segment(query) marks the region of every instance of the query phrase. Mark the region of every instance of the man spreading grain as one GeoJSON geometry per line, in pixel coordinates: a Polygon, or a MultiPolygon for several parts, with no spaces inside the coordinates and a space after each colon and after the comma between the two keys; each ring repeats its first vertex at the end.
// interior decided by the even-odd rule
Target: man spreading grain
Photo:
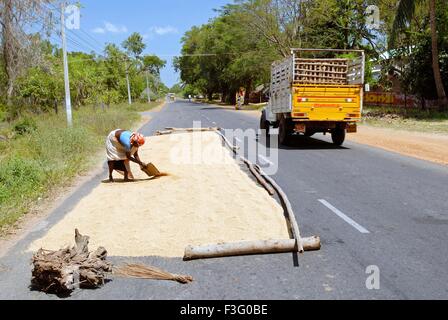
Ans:
{"type": "Polygon", "coordinates": [[[130,161],[138,164],[142,167],[146,165],[140,160],[138,153],[138,149],[145,144],[145,138],[139,133],[118,129],[111,132],[106,139],[106,148],[109,170],[109,181],[112,182],[114,181],[112,174],[114,170],[124,174],[124,181],[129,181],[129,179],[134,179],[130,166],[130,161]]]}

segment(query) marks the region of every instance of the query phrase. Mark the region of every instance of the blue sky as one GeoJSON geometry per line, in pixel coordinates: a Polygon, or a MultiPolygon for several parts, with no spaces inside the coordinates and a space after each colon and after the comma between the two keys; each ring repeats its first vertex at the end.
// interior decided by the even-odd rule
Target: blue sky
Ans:
{"type": "MultiPolygon", "coordinates": [[[[126,0],[82,0],[81,19],[81,29],[90,35],[92,39],[82,32],[75,30],[68,33],[69,37],[84,46],[86,51],[91,51],[93,46],[99,53],[100,45],[109,42],[119,44],[133,32],[138,32],[143,35],[147,46],[145,53],[150,54],[156,54],[167,61],[167,66],[161,73],[162,81],[170,87],[179,81],[179,75],[175,73],[172,64],[172,56],[180,53],[181,45],[180,41],[184,33],[189,30],[192,26],[207,23],[209,19],[217,15],[213,10],[233,1],[230,0],[126,0]],[[87,41],[81,41],[78,37],[82,38],[87,41]],[[86,42],[91,43],[89,47],[86,42]]],[[[80,50],[69,38],[69,50],[80,50]]]]}

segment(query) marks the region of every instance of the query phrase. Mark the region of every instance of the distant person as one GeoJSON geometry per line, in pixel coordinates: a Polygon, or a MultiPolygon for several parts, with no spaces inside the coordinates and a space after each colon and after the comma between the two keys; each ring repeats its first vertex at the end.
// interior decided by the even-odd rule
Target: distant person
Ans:
{"type": "Polygon", "coordinates": [[[189,98],[189,102],[191,102],[192,96],[190,95],[187,97],[189,98]]]}
{"type": "Polygon", "coordinates": [[[134,180],[134,177],[131,171],[130,165],[130,161],[138,164],[142,167],[146,166],[140,159],[138,153],[138,149],[145,144],[145,137],[139,133],[118,129],[111,132],[106,139],[106,148],[109,171],[109,181],[112,182],[114,181],[112,174],[115,169],[117,172],[124,174],[124,181],[134,180]]]}

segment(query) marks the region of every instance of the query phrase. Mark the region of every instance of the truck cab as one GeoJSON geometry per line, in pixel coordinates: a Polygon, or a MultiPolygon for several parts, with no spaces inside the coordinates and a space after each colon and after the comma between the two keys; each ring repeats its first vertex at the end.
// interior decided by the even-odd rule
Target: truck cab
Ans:
{"type": "Polygon", "coordinates": [[[278,128],[279,132],[278,136],[279,144],[285,144],[290,135],[299,134],[311,136],[317,133],[330,133],[334,144],[339,146],[343,144],[346,134],[356,132],[358,123],[361,119],[363,100],[365,58],[364,51],[360,50],[316,49],[291,49],[291,56],[281,61],[272,63],[271,77],[270,100],[267,107],[263,110],[260,122],[260,128],[265,130],[268,135],[270,127],[278,128]]]}

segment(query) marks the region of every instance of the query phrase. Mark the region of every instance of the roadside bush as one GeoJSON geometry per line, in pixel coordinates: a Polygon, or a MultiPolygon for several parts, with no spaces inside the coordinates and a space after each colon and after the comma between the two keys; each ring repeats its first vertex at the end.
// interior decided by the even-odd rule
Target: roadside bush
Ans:
{"type": "Polygon", "coordinates": [[[28,134],[34,132],[37,128],[37,126],[36,121],[29,117],[24,117],[16,122],[13,127],[13,130],[16,134],[21,135],[28,134]]]}
{"type": "Polygon", "coordinates": [[[1,122],[5,121],[7,113],[6,111],[7,109],[5,105],[0,101],[0,122],[1,122]]]}
{"type": "Polygon", "coordinates": [[[0,207],[2,207],[0,214],[0,226],[13,223],[17,220],[20,215],[23,214],[30,200],[34,199],[42,190],[42,182],[44,179],[44,175],[38,162],[20,157],[13,156],[5,159],[0,162],[0,207]]]}
{"type": "Polygon", "coordinates": [[[15,223],[30,207],[39,197],[44,198],[52,192],[56,187],[66,184],[75,176],[86,170],[97,152],[103,149],[106,136],[109,132],[117,128],[130,129],[135,121],[139,119],[138,113],[130,108],[122,106],[112,106],[104,110],[85,107],[74,112],[74,125],[70,129],[66,125],[65,114],[51,114],[31,115],[18,119],[11,127],[7,126],[5,130],[9,128],[17,134],[15,138],[0,142],[0,233],[3,227],[15,223]]]}

